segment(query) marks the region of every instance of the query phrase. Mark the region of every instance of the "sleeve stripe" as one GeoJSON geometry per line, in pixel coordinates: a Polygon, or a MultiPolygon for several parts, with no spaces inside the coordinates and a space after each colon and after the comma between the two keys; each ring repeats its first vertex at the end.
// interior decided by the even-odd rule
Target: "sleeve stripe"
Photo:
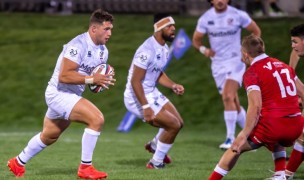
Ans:
{"type": "Polygon", "coordinates": [[[252,86],[248,86],[246,90],[247,91],[247,95],[253,90],[261,91],[259,86],[255,85],[250,85],[252,86]]]}

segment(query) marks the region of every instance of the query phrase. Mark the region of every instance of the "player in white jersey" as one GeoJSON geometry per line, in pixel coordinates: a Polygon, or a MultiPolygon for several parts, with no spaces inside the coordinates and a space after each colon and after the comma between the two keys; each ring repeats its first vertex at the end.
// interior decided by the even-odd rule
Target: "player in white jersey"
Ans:
{"type": "Polygon", "coordinates": [[[249,16],[246,12],[237,9],[229,5],[228,6],[229,0],[208,0],[213,6],[202,15],[199,19],[193,37],[193,46],[201,52],[202,54],[211,59],[211,66],[212,74],[218,90],[221,95],[224,106],[224,119],[225,121],[227,134],[224,143],[220,144],[219,148],[226,150],[230,147],[235,137],[236,122],[243,128],[245,123],[245,117],[246,113],[244,109],[240,104],[237,92],[241,85],[243,73],[245,72],[245,65],[241,60],[241,29],[244,28],[256,35],[260,36],[261,32],[259,27],[257,25],[249,16]],[[207,33],[209,40],[210,48],[205,47],[202,43],[203,42],[203,38],[207,33]]]}
{"type": "Polygon", "coordinates": [[[172,17],[166,14],[158,14],[154,16],[154,34],[145,41],[137,50],[135,54],[129,70],[128,80],[124,94],[124,101],[127,109],[145,122],[159,129],[158,133],[151,142],[147,143],[145,147],[149,152],[154,153],[153,158],[147,163],[146,167],[150,169],[157,169],[164,168],[166,162],[170,164],[171,160],[167,155],[173,144],[176,137],[183,125],[183,121],[180,115],[174,106],[156,87],[159,84],[165,87],[172,89],[176,94],[181,95],[184,93],[184,87],[181,85],[176,83],[169,78],[163,70],[168,62],[169,53],[169,49],[166,43],[167,41],[171,42],[175,36],[175,23],[172,17]]]}
{"type": "Polygon", "coordinates": [[[43,130],[32,138],[19,155],[13,158],[8,161],[8,166],[16,177],[22,177],[25,172],[25,164],[32,158],[48,146],[56,142],[63,131],[69,126],[71,122],[80,122],[86,125],[82,139],[81,163],[78,169],[78,177],[88,179],[99,179],[106,178],[108,174],[96,170],[92,164],[92,158],[96,143],[102,129],[104,122],[104,117],[100,110],[91,102],[81,96],[85,88],[85,84],[93,84],[100,85],[106,88],[109,85],[114,85],[115,78],[107,77],[110,75],[102,75],[98,73],[92,76],[90,76],[93,69],[99,64],[107,62],[108,56],[108,51],[105,45],[111,36],[113,17],[112,15],[100,9],[92,13],[89,24],[89,28],[87,32],[77,36],[64,46],[63,50],[59,56],[55,69],[46,89],[45,96],[48,107],[44,120],[43,130]]]}

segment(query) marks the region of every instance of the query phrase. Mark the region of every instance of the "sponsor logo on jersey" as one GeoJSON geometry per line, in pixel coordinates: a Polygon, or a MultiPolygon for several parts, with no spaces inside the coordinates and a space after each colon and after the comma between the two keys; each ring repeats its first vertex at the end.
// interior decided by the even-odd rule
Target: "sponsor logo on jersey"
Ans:
{"type": "Polygon", "coordinates": [[[235,35],[237,32],[237,30],[233,30],[235,31],[220,32],[209,32],[209,35],[215,37],[221,37],[235,35]]]}
{"type": "Polygon", "coordinates": [[[152,72],[157,72],[155,73],[162,71],[162,69],[157,67],[154,67],[152,70],[152,72]]]}
{"type": "Polygon", "coordinates": [[[91,67],[87,65],[82,64],[81,63],[80,68],[82,68],[86,73],[91,74],[91,73],[94,69],[96,67],[91,67]]]}
{"type": "Polygon", "coordinates": [[[91,57],[92,56],[91,51],[88,51],[87,57],[91,57]]]}

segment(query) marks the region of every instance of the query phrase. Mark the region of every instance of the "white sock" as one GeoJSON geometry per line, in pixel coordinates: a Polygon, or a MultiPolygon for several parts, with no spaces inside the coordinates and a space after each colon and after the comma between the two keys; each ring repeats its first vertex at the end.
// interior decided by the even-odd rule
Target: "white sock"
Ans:
{"type": "Polygon", "coordinates": [[[155,137],[154,137],[152,141],[153,143],[151,145],[152,149],[154,149],[155,151],[157,144],[157,143],[159,139],[160,136],[164,130],[164,128],[159,128],[159,130],[155,137]]]}
{"type": "Polygon", "coordinates": [[[214,170],[216,172],[222,175],[223,176],[227,175],[229,171],[225,170],[218,166],[220,165],[217,164],[214,170]]]}
{"type": "Polygon", "coordinates": [[[165,156],[169,151],[171,149],[172,145],[173,144],[167,144],[163,143],[158,140],[157,145],[156,151],[155,152],[153,156],[154,163],[155,162],[162,163],[165,156]]]}
{"type": "Polygon", "coordinates": [[[234,139],[235,135],[236,124],[237,116],[237,111],[224,111],[224,117],[226,125],[227,133],[227,138],[229,138],[234,139]]]}
{"type": "Polygon", "coordinates": [[[241,106],[240,111],[237,115],[237,121],[238,125],[242,128],[244,128],[246,119],[246,113],[245,109],[241,106]]]}
{"type": "Polygon", "coordinates": [[[85,128],[82,139],[82,145],[81,162],[83,164],[88,164],[88,165],[92,164],[92,160],[93,152],[95,148],[98,138],[100,134],[101,133],[88,128],[85,128]]]}
{"type": "Polygon", "coordinates": [[[18,160],[19,164],[24,166],[28,161],[44,149],[44,148],[48,146],[46,145],[41,141],[40,136],[41,132],[32,137],[31,139],[28,143],[28,144],[23,150],[17,157],[17,162],[18,160]]]}

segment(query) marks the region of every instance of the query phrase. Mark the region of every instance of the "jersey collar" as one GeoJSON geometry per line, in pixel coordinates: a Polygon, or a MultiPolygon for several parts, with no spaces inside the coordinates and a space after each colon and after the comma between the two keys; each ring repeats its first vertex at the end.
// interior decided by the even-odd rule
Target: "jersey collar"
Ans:
{"type": "Polygon", "coordinates": [[[270,57],[266,54],[264,53],[254,58],[251,64],[252,65],[258,61],[259,61],[268,57],[270,57]]]}

